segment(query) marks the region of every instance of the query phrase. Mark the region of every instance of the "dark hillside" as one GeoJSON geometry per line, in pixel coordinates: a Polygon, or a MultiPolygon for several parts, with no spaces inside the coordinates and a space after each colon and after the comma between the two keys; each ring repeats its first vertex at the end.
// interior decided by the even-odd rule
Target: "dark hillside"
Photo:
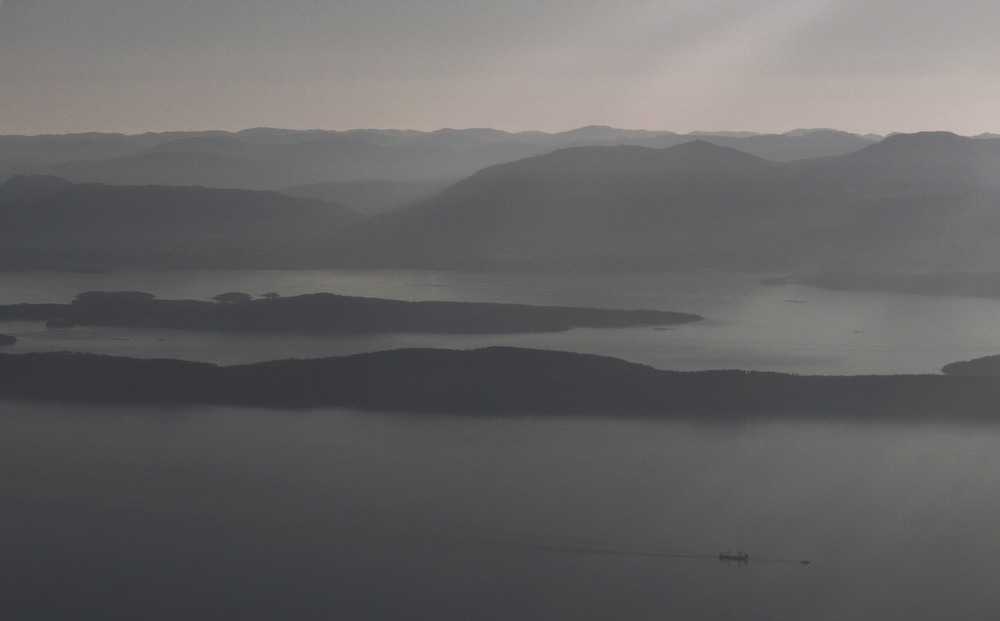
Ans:
{"type": "Polygon", "coordinates": [[[312,360],[288,360],[228,367],[172,360],[141,360],[84,354],[0,354],[0,397],[84,402],[203,403],[281,407],[349,407],[368,410],[451,413],[461,415],[594,415],[622,417],[685,418],[695,420],[733,420],[761,417],[881,420],[996,420],[1000,409],[1000,387],[994,378],[949,376],[886,376],[820,377],[737,371],[671,372],[600,356],[510,348],[489,348],[467,351],[409,349],[312,360]]]}
{"type": "Polygon", "coordinates": [[[357,214],[341,206],[313,199],[288,197],[274,192],[162,186],[109,186],[97,184],[73,184],[51,177],[13,177],[0,187],[0,256],[47,256],[53,265],[71,266],[78,263],[101,263],[109,265],[174,265],[215,263],[241,266],[256,257],[293,254],[325,242],[335,229],[360,218],[357,214]]]}
{"type": "Polygon", "coordinates": [[[487,168],[409,210],[360,224],[342,249],[366,248],[371,261],[402,265],[449,266],[464,264],[506,267],[699,267],[753,269],[958,270],[1000,265],[1000,229],[1000,140],[973,139],[940,133],[895,136],[855,152],[839,156],[793,162],[773,162],[699,140],[661,150],[638,147],[580,147],[487,168]]]}
{"type": "Polygon", "coordinates": [[[774,237],[773,225],[780,221],[783,235],[797,230],[784,210],[802,190],[790,183],[778,164],[740,152],[698,141],[663,150],[638,147],[581,147],[488,168],[405,212],[376,219],[358,227],[357,244],[385,252],[391,261],[427,264],[465,261],[501,265],[602,266],[665,266],[709,260],[742,262],[747,252],[767,262],[782,249],[759,243],[760,236],[774,237]]]}

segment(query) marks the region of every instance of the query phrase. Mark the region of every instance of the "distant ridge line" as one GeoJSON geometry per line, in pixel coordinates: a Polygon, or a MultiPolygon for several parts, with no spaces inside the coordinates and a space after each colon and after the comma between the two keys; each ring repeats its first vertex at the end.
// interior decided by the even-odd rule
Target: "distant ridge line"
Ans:
{"type": "Polygon", "coordinates": [[[55,353],[0,354],[0,397],[92,403],[192,403],[285,408],[343,407],[365,410],[434,413],[473,416],[595,416],[686,419],[696,421],[727,421],[755,418],[883,420],[1000,420],[1000,384],[992,377],[941,375],[851,376],[807,376],[731,370],[688,372],[664,371],[610,357],[510,347],[488,347],[474,350],[402,349],[333,358],[275,361],[226,367],[188,361],[135,359],[89,354],[55,353]]]}

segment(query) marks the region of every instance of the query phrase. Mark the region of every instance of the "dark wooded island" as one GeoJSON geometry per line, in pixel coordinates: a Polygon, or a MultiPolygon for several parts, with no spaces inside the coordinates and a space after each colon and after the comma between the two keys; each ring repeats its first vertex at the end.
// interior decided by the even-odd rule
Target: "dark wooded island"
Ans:
{"type": "Polygon", "coordinates": [[[947,364],[942,369],[943,373],[951,375],[984,376],[1000,376],[1000,355],[994,355],[974,359],[966,361],[959,361],[947,364]]]}
{"type": "Polygon", "coordinates": [[[239,301],[160,300],[144,292],[89,292],[78,295],[70,304],[28,304],[0,305],[0,319],[34,319],[66,325],[81,325],[178,329],[227,332],[326,333],[418,332],[423,333],[505,333],[562,331],[577,327],[601,328],[682,324],[703,319],[693,314],[647,310],[623,310],[510,304],[430,301],[418,302],[346,296],[323,293],[239,301]]]}

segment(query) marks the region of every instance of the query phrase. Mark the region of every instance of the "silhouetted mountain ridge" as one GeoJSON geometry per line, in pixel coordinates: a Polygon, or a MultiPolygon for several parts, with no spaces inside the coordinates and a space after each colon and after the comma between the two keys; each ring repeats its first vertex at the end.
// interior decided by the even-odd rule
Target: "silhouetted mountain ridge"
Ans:
{"type": "Polygon", "coordinates": [[[488,128],[445,129],[429,132],[406,130],[355,130],[341,131],[258,128],[232,132],[215,131],[150,133],[137,135],[101,134],[53,136],[0,136],[0,179],[11,174],[53,174],[73,181],[134,185],[198,185],[252,189],[270,189],[335,181],[444,179],[463,177],[488,166],[542,154],[565,147],[630,145],[664,148],[697,138],[774,159],[784,160],[842,153],[870,144],[872,138],[843,133],[813,132],[768,135],[701,132],[687,136],[665,131],[629,130],[595,126],[555,133],[529,131],[512,133],[488,128]]]}
{"type": "Polygon", "coordinates": [[[197,403],[278,407],[348,407],[366,410],[452,413],[458,415],[595,415],[617,417],[685,418],[695,420],[726,420],[762,417],[857,419],[996,420],[1000,407],[1000,385],[993,378],[939,375],[826,377],[738,371],[672,372],[601,356],[539,350],[493,347],[468,351],[409,349],[309,360],[285,360],[230,367],[174,360],[145,360],[70,353],[0,354],[0,397],[84,402],[197,403]]]}
{"type": "Polygon", "coordinates": [[[680,257],[712,251],[739,253],[774,214],[774,197],[796,191],[782,186],[781,169],[776,163],[700,140],[663,149],[625,146],[607,147],[577,147],[487,168],[403,213],[383,217],[353,228],[353,243],[400,253],[394,261],[423,264],[451,256],[453,262],[508,262],[593,265],[609,262],[669,265],[680,257]]]}
{"type": "Polygon", "coordinates": [[[71,184],[58,178],[15,176],[0,187],[0,266],[4,251],[14,254],[11,259],[16,265],[18,249],[30,249],[43,255],[34,259],[46,266],[64,267],[79,263],[155,265],[162,261],[173,264],[235,261],[242,266],[248,256],[284,253],[324,242],[334,230],[361,217],[345,207],[312,199],[288,197],[275,192],[168,186],[111,186],[99,184],[71,184]]]}
{"type": "Polygon", "coordinates": [[[850,268],[881,269],[975,269],[985,265],[1000,265],[1000,252],[982,250],[1000,246],[1000,212],[996,207],[1000,192],[993,184],[1000,175],[1000,141],[930,133],[899,137],[845,155],[793,162],[774,162],[699,140],[661,150],[632,146],[571,148],[484,169],[407,211],[357,225],[354,240],[370,249],[384,249],[384,264],[439,266],[466,264],[566,267],[699,267],[755,269],[850,268]]]}
{"type": "MultiPolygon", "coordinates": [[[[402,212],[333,223],[318,203],[283,224],[248,207],[232,231],[187,229],[191,240],[243,238],[225,246],[233,252],[190,252],[191,244],[176,236],[159,247],[152,237],[148,258],[141,259],[136,244],[122,246],[116,259],[115,237],[84,239],[104,225],[82,222],[73,239],[59,223],[73,219],[69,203],[53,218],[10,219],[8,245],[20,244],[21,264],[45,262],[31,253],[90,252],[110,264],[171,264],[236,267],[371,267],[459,269],[746,269],[767,271],[990,271],[1000,264],[1000,140],[929,132],[896,136],[844,155],[785,162],[772,161],[700,139],[660,149],[633,145],[575,146],[484,168],[436,195],[424,198],[402,212]],[[247,236],[257,220],[274,223],[273,239],[247,236]]],[[[368,144],[373,156],[413,148],[424,155],[441,150],[457,136],[471,162],[480,148],[504,150],[525,142],[501,142],[492,130],[473,132],[453,130],[432,133],[384,131],[310,135],[308,140],[275,146],[280,152],[300,154],[281,164],[300,169],[298,162],[329,162],[316,154],[358,154],[351,143],[373,135],[398,147],[368,144]]],[[[75,190],[79,204],[96,210],[95,222],[102,222],[102,208],[82,190],[75,190]]],[[[128,193],[133,204],[163,206],[134,190],[119,190],[119,201],[128,193]]],[[[220,207],[234,196],[219,194],[216,208],[236,219],[236,210],[220,207]]],[[[171,152],[144,155],[169,159],[185,155],[171,152]]],[[[374,183],[361,189],[370,195],[385,187],[374,183]]],[[[128,221],[140,210],[121,210],[118,215],[128,221]]],[[[244,195],[245,206],[264,200],[244,195]]],[[[179,226],[163,223],[164,232],[176,231],[179,226]]],[[[351,165],[366,168],[364,156],[351,165]]],[[[529,133],[523,140],[547,140],[529,133]]],[[[208,165],[202,174],[219,172],[208,165]]]]}

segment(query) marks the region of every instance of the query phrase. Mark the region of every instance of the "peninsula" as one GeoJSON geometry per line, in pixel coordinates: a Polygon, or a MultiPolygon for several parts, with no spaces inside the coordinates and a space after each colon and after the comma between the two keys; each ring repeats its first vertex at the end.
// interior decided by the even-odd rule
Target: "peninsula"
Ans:
{"type": "Polygon", "coordinates": [[[0,305],[0,319],[35,319],[57,326],[85,325],[232,332],[291,333],[440,333],[467,334],[545,332],[563,331],[578,327],[599,328],[672,325],[698,321],[702,317],[691,314],[650,310],[624,310],[512,304],[427,301],[416,302],[347,296],[324,293],[255,299],[239,293],[221,294],[216,302],[192,300],[161,300],[142,292],[89,292],[78,295],[70,304],[24,304],[0,305]]]}
{"type": "Polygon", "coordinates": [[[136,359],[88,354],[56,353],[0,354],[0,397],[94,403],[214,404],[287,408],[344,407],[378,411],[445,413],[461,415],[593,415],[619,417],[679,418],[703,421],[775,417],[802,419],[997,420],[1000,415],[1000,386],[994,378],[947,375],[864,376],[806,376],[733,370],[697,372],[667,371],[604,356],[504,347],[492,347],[474,350],[404,349],[320,359],[275,361],[228,367],[189,361],[136,359]]]}

